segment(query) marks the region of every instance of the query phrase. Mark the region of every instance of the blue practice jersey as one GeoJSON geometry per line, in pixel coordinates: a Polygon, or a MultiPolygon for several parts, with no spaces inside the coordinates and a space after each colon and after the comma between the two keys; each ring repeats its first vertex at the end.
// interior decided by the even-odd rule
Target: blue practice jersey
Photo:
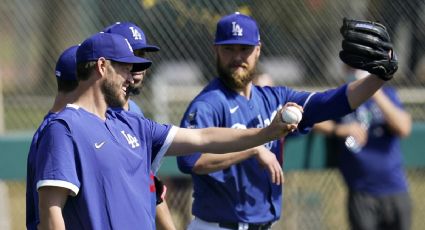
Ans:
{"type": "Polygon", "coordinates": [[[67,229],[133,229],[141,226],[145,229],[155,229],[154,215],[151,211],[150,192],[150,185],[151,158],[164,156],[174,137],[178,127],[167,125],[161,125],[139,116],[131,112],[108,110],[105,121],[81,108],[74,105],[69,105],[63,111],[46,126],[40,138],[36,164],[37,168],[36,180],[38,189],[43,186],[57,186],[69,189],[70,194],[63,210],[63,215],[67,229]]]}
{"type": "MultiPolygon", "coordinates": [[[[215,79],[194,99],[185,113],[181,125],[190,128],[219,127],[227,127],[243,129],[248,128],[261,128],[269,125],[279,109],[288,102],[296,102],[304,107],[303,119],[299,125],[299,131],[303,133],[308,132],[314,123],[332,118],[338,117],[351,112],[346,95],[346,86],[322,93],[299,92],[286,87],[263,87],[253,86],[249,100],[224,86],[220,79],[215,79]]],[[[194,189],[194,198],[192,211],[194,215],[204,220],[214,222],[233,222],[262,223],[277,220],[281,215],[282,187],[271,183],[271,179],[269,173],[261,167],[255,158],[250,158],[226,169],[205,175],[192,174],[194,189]]],[[[180,170],[185,173],[192,173],[192,168],[202,153],[195,153],[188,156],[178,157],[178,165],[180,170]]],[[[275,154],[281,162],[282,145],[279,141],[273,141],[264,145],[275,154]]]]}
{"type": "Polygon", "coordinates": [[[31,142],[30,149],[27,158],[27,166],[26,189],[26,225],[28,230],[37,230],[37,225],[39,224],[38,201],[38,194],[36,189],[35,174],[35,161],[39,136],[42,131],[52,118],[56,117],[57,113],[53,113],[49,112],[44,118],[41,124],[36,131],[31,142]]]}
{"type": "MultiPolygon", "coordinates": [[[[340,151],[339,165],[343,176],[349,188],[353,190],[367,193],[378,196],[407,191],[408,187],[406,178],[404,173],[402,155],[400,143],[400,138],[392,133],[387,126],[384,116],[375,102],[370,98],[366,103],[362,104],[356,111],[342,118],[339,122],[343,123],[357,121],[368,127],[368,140],[365,146],[357,153],[350,152],[344,145],[344,140],[340,140],[338,144],[340,151]]],[[[394,89],[390,87],[383,87],[384,92],[395,105],[402,109],[404,109],[394,89]]]]}
{"type": "MultiPolygon", "coordinates": [[[[160,163],[162,158],[157,157],[157,158],[152,159],[151,169],[150,182],[151,202],[151,207],[153,215],[156,215],[156,201],[157,203],[156,194],[156,189],[155,185],[154,176],[159,169],[160,163]]],[[[140,108],[133,100],[129,99],[128,103],[129,105],[128,111],[131,112],[138,114],[139,116],[144,117],[144,115],[141,109],[140,108]]],[[[120,108],[116,110],[121,110],[121,108],[120,108]]]]}

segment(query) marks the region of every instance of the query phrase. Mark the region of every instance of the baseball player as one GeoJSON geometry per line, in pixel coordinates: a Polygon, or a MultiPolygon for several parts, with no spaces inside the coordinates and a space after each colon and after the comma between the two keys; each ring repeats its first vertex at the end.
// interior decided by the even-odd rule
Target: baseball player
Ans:
{"type": "MultiPolygon", "coordinates": [[[[400,142],[401,138],[408,136],[411,131],[412,122],[410,114],[404,108],[394,88],[390,87],[384,87],[372,96],[372,98],[362,105],[355,111],[335,121],[326,121],[315,125],[314,129],[330,136],[332,143],[332,149],[337,157],[338,167],[348,188],[347,209],[350,224],[352,230],[381,229],[390,229],[407,230],[411,228],[411,216],[412,212],[407,179],[403,167],[403,162],[400,142]],[[345,145],[346,139],[351,136],[356,145],[345,145]]],[[[348,80],[362,76],[364,71],[354,70],[350,68],[346,71],[348,80]]]]}
{"type": "Polygon", "coordinates": [[[51,119],[57,116],[57,113],[63,109],[66,104],[76,99],[75,92],[75,88],[77,87],[78,83],[76,76],[76,61],[75,59],[78,46],[71,46],[62,53],[57,61],[55,70],[58,89],[58,92],[53,105],[34,134],[27,159],[26,197],[26,226],[28,230],[37,230],[37,226],[39,222],[38,207],[38,194],[36,190],[35,175],[35,161],[39,135],[51,119]]]}
{"type": "MultiPolygon", "coordinates": [[[[375,57],[364,57],[357,45],[359,41],[350,41],[344,36],[344,44],[349,42],[354,48],[342,51],[341,55],[347,63],[374,73],[363,79],[323,92],[301,92],[284,86],[262,87],[253,85],[252,81],[261,50],[260,34],[256,21],[251,17],[236,12],[221,18],[217,24],[214,45],[218,77],[210,82],[190,104],[185,113],[181,123],[182,127],[198,128],[213,127],[227,127],[239,129],[268,126],[282,105],[293,101],[304,108],[303,118],[298,126],[299,133],[307,133],[314,123],[343,116],[349,113],[374,94],[397,69],[395,55],[391,56],[391,47],[383,51],[386,55],[382,60],[375,57]]],[[[197,152],[191,155],[178,157],[178,165],[180,170],[191,175],[194,187],[192,213],[195,217],[189,226],[189,230],[222,229],[270,229],[272,224],[281,216],[282,188],[275,180],[275,171],[263,169],[259,154],[270,155],[282,162],[282,144],[277,140],[264,144],[265,149],[254,148],[239,152],[215,155],[204,152],[197,152]]],[[[373,37],[373,30],[382,30],[372,23],[357,24],[344,21],[341,33],[354,33],[366,37],[373,37]],[[371,28],[372,31],[365,32],[362,27],[371,28]]],[[[384,32],[379,41],[387,42],[384,32]]]]}
{"type": "Polygon", "coordinates": [[[134,56],[132,48],[124,37],[116,34],[98,33],[85,40],[77,49],[77,77],[79,81],[77,89],[77,98],[74,103],[69,105],[50,121],[39,136],[39,144],[36,156],[36,181],[39,197],[40,229],[133,229],[138,228],[155,229],[155,222],[151,207],[149,185],[151,166],[151,159],[159,159],[165,155],[175,155],[197,151],[221,153],[231,151],[237,151],[257,146],[275,139],[281,138],[297,128],[297,124],[286,124],[282,122],[281,116],[277,116],[268,127],[242,130],[220,128],[190,129],[179,128],[175,126],[159,124],[134,113],[121,110],[112,110],[107,107],[122,107],[126,101],[127,88],[133,82],[131,71],[141,71],[149,67],[151,62],[145,59],[134,56]]]}
{"type": "MultiPolygon", "coordinates": [[[[165,200],[166,190],[167,192],[166,186],[160,181],[158,177],[154,175],[158,170],[159,165],[157,162],[152,169],[151,181],[152,183],[151,187],[152,197],[152,205],[153,213],[157,212],[155,216],[157,229],[172,230],[176,229],[169,211],[168,206],[165,200]]],[[[129,22],[117,22],[105,28],[102,32],[109,33],[113,33],[118,34],[126,38],[132,47],[135,55],[144,58],[146,52],[156,52],[160,50],[159,47],[153,45],[147,44],[147,39],[142,29],[134,24],[129,22]]],[[[124,106],[125,110],[137,113],[144,117],[142,110],[139,107],[134,101],[130,99],[130,95],[138,95],[142,86],[144,78],[146,74],[146,70],[133,72],[132,73],[134,83],[129,86],[129,92],[126,96],[127,102],[124,106]]]]}

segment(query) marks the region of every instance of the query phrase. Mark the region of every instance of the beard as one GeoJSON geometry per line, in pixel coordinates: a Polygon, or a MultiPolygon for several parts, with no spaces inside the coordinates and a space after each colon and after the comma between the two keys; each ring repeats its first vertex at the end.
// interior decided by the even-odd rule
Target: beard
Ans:
{"type": "Polygon", "coordinates": [[[128,89],[127,90],[128,94],[127,94],[128,96],[133,95],[139,95],[143,86],[144,80],[146,74],[146,70],[144,71],[132,73],[134,81],[134,83],[129,85],[128,89]],[[137,75],[137,79],[136,77],[137,75]]]}
{"type": "Polygon", "coordinates": [[[141,86],[137,86],[139,87],[131,85],[130,85],[127,90],[128,93],[129,91],[128,95],[139,95],[141,91],[141,86]]]}
{"type": "Polygon", "coordinates": [[[221,61],[219,57],[218,56],[216,61],[217,65],[217,71],[219,75],[219,77],[223,82],[225,85],[231,89],[242,89],[246,87],[253,79],[256,71],[256,65],[258,60],[255,61],[254,66],[252,69],[248,69],[249,66],[245,63],[241,64],[244,70],[243,72],[236,72],[238,71],[233,72],[232,73],[231,68],[221,65],[221,61]]]}
{"type": "Polygon", "coordinates": [[[121,97],[121,88],[112,81],[111,81],[107,78],[102,82],[101,86],[101,90],[103,94],[108,107],[115,107],[115,108],[119,107],[123,107],[125,103],[125,99],[121,97]]]}

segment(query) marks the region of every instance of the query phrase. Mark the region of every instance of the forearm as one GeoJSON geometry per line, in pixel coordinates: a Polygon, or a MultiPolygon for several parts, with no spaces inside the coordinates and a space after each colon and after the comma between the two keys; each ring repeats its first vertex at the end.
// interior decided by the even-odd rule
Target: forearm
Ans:
{"type": "Polygon", "coordinates": [[[385,81],[373,75],[369,75],[369,76],[362,79],[360,79],[350,83],[347,88],[347,96],[349,104],[352,109],[355,109],[371,97],[378,90],[384,85],[385,81]]]}
{"type": "Polygon", "coordinates": [[[314,131],[321,133],[325,135],[331,135],[335,134],[335,130],[337,125],[336,122],[328,120],[329,121],[325,121],[315,124],[313,130],[314,128],[314,131]]]}
{"type": "Polygon", "coordinates": [[[192,169],[194,173],[201,174],[206,174],[228,168],[232,165],[243,161],[259,153],[255,147],[250,149],[238,152],[227,153],[223,154],[216,154],[206,153],[202,154],[192,169]]]}
{"type": "MultiPolygon", "coordinates": [[[[167,155],[180,155],[194,152],[223,153],[235,152],[240,151],[254,147],[278,138],[282,132],[285,132],[284,128],[280,127],[268,127],[262,129],[258,128],[242,129],[219,128],[190,129],[180,128],[178,131],[170,147],[167,152],[167,155]]],[[[285,134],[287,134],[287,130],[285,134]]]]}
{"type": "Polygon", "coordinates": [[[174,225],[171,214],[170,214],[168,206],[165,200],[162,203],[157,205],[156,208],[156,218],[155,216],[156,229],[161,230],[176,230],[176,228],[174,225]]]}
{"type": "Polygon", "coordinates": [[[47,211],[45,215],[40,214],[40,224],[38,225],[38,229],[41,230],[65,230],[65,224],[62,216],[62,212],[60,208],[58,207],[50,207],[45,210],[47,211]]]}
{"type": "Polygon", "coordinates": [[[388,126],[395,134],[401,137],[405,137],[409,135],[411,131],[412,121],[410,114],[398,107],[380,90],[373,96],[375,102],[381,110],[388,126]]]}
{"type": "Polygon", "coordinates": [[[64,220],[62,214],[62,210],[64,206],[68,196],[69,190],[63,188],[57,187],[53,187],[41,187],[39,190],[39,211],[40,223],[38,227],[39,230],[65,230],[65,225],[64,220]]]}

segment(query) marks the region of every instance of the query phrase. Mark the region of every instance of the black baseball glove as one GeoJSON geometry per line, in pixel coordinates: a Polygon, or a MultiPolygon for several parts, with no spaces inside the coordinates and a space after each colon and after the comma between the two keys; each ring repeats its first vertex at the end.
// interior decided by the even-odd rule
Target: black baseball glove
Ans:
{"type": "Polygon", "coordinates": [[[158,205],[162,203],[164,201],[166,193],[167,188],[166,187],[159,179],[159,178],[155,176],[154,179],[155,188],[156,192],[156,205],[158,205]]]}
{"type": "Polygon", "coordinates": [[[398,70],[398,61],[395,53],[388,33],[385,27],[381,24],[369,21],[353,20],[344,18],[342,27],[341,27],[340,31],[343,37],[342,46],[342,50],[339,54],[342,61],[351,67],[364,70],[376,75],[380,78],[386,81],[392,79],[393,75],[398,70]]]}

